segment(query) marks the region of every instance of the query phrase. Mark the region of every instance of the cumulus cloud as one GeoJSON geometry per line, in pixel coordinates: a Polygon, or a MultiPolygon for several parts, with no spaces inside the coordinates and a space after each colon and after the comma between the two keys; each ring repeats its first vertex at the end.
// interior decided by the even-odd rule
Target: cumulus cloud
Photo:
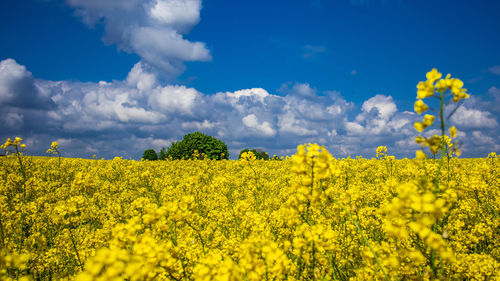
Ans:
{"type": "Polygon", "coordinates": [[[183,0],[185,1],[177,0],[156,0],[150,4],[149,10],[148,12],[151,16],[153,18],[161,23],[176,27],[179,30],[184,30],[188,29],[198,23],[200,19],[201,1],[195,0],[183,0]]]}
{"type": "Polygon", "coordinates": [[[478,129],[487,128],[491,129],[497,127],[496,117],[491,114],[490,112],[472,108],[465,107],[464,106],[459,107],[451,118],[451,121],[458,125],[468,129],[478,129]]]}
{"type": "MultiPolygon", "coordinates": [[[[26,68],[12,60],[0,61],[4,69],[0,73],[0,89],[5,89],[0,106],[0,135],[3,139],[17,135],[24,138],[32,154],[43,154],[52,140],[59,140],[66,157],[90,157],[93,153],[100,157],[110,158],[117,156],[139,159],[145,149],[166,147],[186,134],[197,130],[225,141],[234,157],[243,148],[262,147],[272,155],[294,154],[297,144],[313,142],[325,145],[334,156],[360,155],[373,156],[376,146],[387,145],[391,153],[400,156],[413,156],[415,150],[413,122],[422,118],[411,112],[400,111],[391,95],[376,95],[363,102],[358,110],[337,91],[319,91],[307,83],[286,83],[274,93],[262,88],[243,89],[232,92],[202,93],[195,89],[180,85],[163,85],[148,64],[139,61],[130,71],[126,79],[122,81],[87,83],[68,81],[50,81],[35,79],[26,68]],[[30,97],[38,102],[32,105],[12,102],[16,97],[30,97]],[[30,87],[13,87],[14,82],[30,87]]],[[[496,117],[484,108],[484,103],[470,99],[466,107],[461,107],[450,120],[459,128],[461,137],[469,136],[474,146],[464,146],[464,155],[473,155],[477,151],[483,152],[495,147],[499,141],[492,129],[497,126],[496,117]]],[[[431,127],[425,134],[434,133],[431,127]]]]}
{"type": "Polygon", "coordinates": [[[466,140],[463,145],[462,150],[465,153],[471,154],[475,157],[485,157],[491,152],[500,152],[500,140],[498,135],[494,135],[490,132],[488,132],[477,130],[473,130],[470,135],[466,140]]]}
{"type": "Polygon", "coordinates": [[[114,44],[121,50],[138,54],[142,58],[142,63],[151,67],[166,78],[176,77],[185,70],[184,61],[206,61],[211,60],[210,52],[202,42],[194,42],[184,39],[183,35],[190,31],[200,20],[201,0],[138,0],[116,1],[86,0],[66,0],[67,4],[75,9],[77,14],[86,25],[93,26],[99,24],[104,25],[105,33],[103,37],[104,42],[108,44],[114,44]]]}
{"type": "Polygon", "coordinates": [[[494,138],[486,135],[480,131],[473,131],[472,134],[473,139],[476,143],[484,145],[496,146],[494,145],[496,144],[494,138]]]}
{"type": "Polygon", "coordinates": [[[362,110],[366,112],[370,112],[374,109],[378,110],[377,111],[378,116],[383,119],[389,119],[397,110],[396,104],[394,102],[391,96],[377,95],[373,97],[364,102],[362,106],[362,110]]]}
{"type": "Polygon", "coordinates": [[[361,113],[357,115],[353,121],[346,122],[346,130],[349,135],[368,135],[397,134],[411,133],[412,121],[415,117],[413,113],[407,112],[399,112],[395,103],[391,96],[379,95],[375,95],[375,96],[367,100],[362,104],[361,113]]]}
{"type": "Polygon", "coordinates": [[[8,105],[17,107],[32,108],[38,108],[47,109],[53,105],[48,97],[36,87],[34,78],[30,72],[26,70],[25,66],[19,65],[14,59],[7,59],[0,62],[0,105],[8,105]]]}
{"type": "Polygon", "coordinates": [[[261,123],[260,124],[257,117],[255,114],[251,114],[242,118],[242,121],[245,126],[251,129],[254,129],[256,132],[265,136],[274,136],[276,132],[268,121],[265,121],[261,123]]]}
{"type": "Polygon", "coordinates": [[[308,125],[307,121],[303,119],[296,118],[294,114],[290,112],[286,112],[279,116],[278,126],[279,126],[280,133],[286,133],[298,136],[314,136],[318,135],[318,131],[313,129],[309,129],[307,125],[308,125]]]}
{"type": "Polygon", "coordinates": [[[137,62],[131,70],[128,75],[126,80],[129,85],[136,88],[141,91],[149,91],[157,85],[157,76],[152,73],[150,68],[142,62],[137,62]]]}
{"type": "Polygon", "coordinates": [[[153,91],[149,97],[148,102],[151,108],[159,112],[176,113],[188,115],[192,115],[195,113],[193,111],[197,103],[196,99],[202,95],[198,91],[192,88],[187,88],[184,86],[166,86],[164,87],[159,87],[153,90],[153,91]]]}

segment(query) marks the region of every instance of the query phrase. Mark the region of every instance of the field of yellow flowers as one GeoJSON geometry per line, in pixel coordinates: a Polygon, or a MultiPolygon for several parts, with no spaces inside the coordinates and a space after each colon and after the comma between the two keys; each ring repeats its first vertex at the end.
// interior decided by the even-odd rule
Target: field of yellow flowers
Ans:
{"type": "Polygon", "coordinates": [[[269,161],[257,160],[249,154],[239,161],[189,160],[166,161],[96,160],[38,157],[3,157],[0,162],[0,280],[318,280],[423,280],[432,279],[461,280],[474,278],[478,280],[498,280],[500,268],[500,164],[495,155],[482,159],[452,159],[441,168],[439,184],[435,186],[435,176],[439,163],[435,160],[395,160],[384,153],[377,159],[335,159],[324,149],[316,145],[300,146],[296,155],[286,161],[269,161]]]}
{"type": "MultiPolygon", "coordinates": [[[[322,280],[500,280],[500,162],[495,152],[482,159],[459,159],[452,156],[460,154],[456,128],[451,126],[447,137],[444,114],[445,100],[450,98],[459,108],[461,100],[469,97],[461,81],[448,75],[444,79],[434,68],[427,75],[427,80],[419,83],[415,111],[420,114],[431,109],[422,99],[432,97],[439,99],[439,124],[441,136],[416,136],[416,142],[435,155],[440,155],[439,160],[428,159],[423,149],[416,152],[416,159],[395,160],[382,145],[376,151],[376,159],[334,159],[325,148],[315,144],[299,145],[295,155],[283,161],[256,160],[255,155],[245,152],[240,160],[198,160],[136,161],[119,158],[107,161],[62,158],[56,141],[47,152],[57,157],[23,157],[24,145],[21,138],[9,139],[0,147],[11,155],[0,159],[0,280],[322,280]]],[[[421,122],[414,123],[419,133],[434,125],[435,115],[426,114],[421,122]]]]}

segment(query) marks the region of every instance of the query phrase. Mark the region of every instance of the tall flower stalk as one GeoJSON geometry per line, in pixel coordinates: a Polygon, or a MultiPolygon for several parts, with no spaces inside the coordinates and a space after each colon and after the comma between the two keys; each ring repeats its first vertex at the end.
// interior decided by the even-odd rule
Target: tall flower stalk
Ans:
{"type": "MultiPolygon", "coordinates": [[[[440,161],[438,170],[435,179],[435,193],[437,191],[439,184],[441,169],[443,165],[444,156],[447,155],[449,159],[452,154],[459,156],[461,153],[456,141],[451,140],[456,138],[457,130],[454,126],[449,127],[450,136],[446,135],[446,122],[461,104],[462,100],[468,98],[467,89],[463,88],[463,82],[457,78],[451,78],[450,73],[443,79],[441,74],[435,68],[426,74],[427,80],[419,82],[417,86],[417,100],[414,105],[414,109],[419,115],[429,110],[429,106],[422,99],[433,97],[439,99],[439,115],[441,136],[435,135],[430,137],[416,136],[416,143],[422,145],[422,147],[429,147],[429,151],[436,156],[440,151],[440,161]],[[451,103],[455,103],[455,108],[445,119],[445,107],[451,103]],[[447,101],[451,96],[452,98],[447,101]]],[[[425,114],[423,120],[414,124],[415,129],[420,133],[433,124],[435,119],[435,115],[425,114]]],[[[419,159],[424,159],[428,157],[423,150],[418,150],[415,156],[419,159]]]]}
{"type": "MultiPolygon", "coordinates": [[[[434,185],[434,196],[438,201],[441,171],[444,162],[445,154],[448,160],[448,181],[449,179],[449,161],[452,154],[459,156],[461,153],[457,145],[456,140],[452,142],[452,139],[456,138],[457,130],[454,126],[449,127],[450,136],[446,135],[446,121],[453,115],[463,99],[470,98],[463,86],[463,82],[457,78],[451,78],[450,73],[443,79],[441,74],[435,68],[426,74],[427,80],[419,82],[417,86],[417,100],[414,105],[414,109],[419,115],[429,110],[429,106],[423,102],[423,99],[433,97],[439,99],[439,110],[440,128],[441,136],[435,135],[431,137],[417,136],[415,141],[425,147],[429,147],[430,152],[434,155],[440,153],[439,165],[433,181],[434,185]],[[445,119],[445,107],[451,103],[455,103],[455,108],[445,119]]],[[[425,114],[422,122],[415,122],[414,126],[417,131],[421,132],[434,123],[435,115],[425,114]]],[[[430,264],[434,276],[438,275],[438,267],[436,263],[436,247],[431,247],[430,258],[430,264]]],[[[419,150],[416,154],[417,159],[423,159],[428,158],[423,150],[419,150]]],[[[438,221],[435,221],[430,228],[434,234],[438,229],[438,221]]]]}

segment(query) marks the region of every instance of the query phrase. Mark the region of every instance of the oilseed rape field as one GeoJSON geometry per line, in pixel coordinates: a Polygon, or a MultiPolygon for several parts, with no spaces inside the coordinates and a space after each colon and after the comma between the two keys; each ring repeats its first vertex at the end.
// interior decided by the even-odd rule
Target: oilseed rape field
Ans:
{"type": "MultiPolygon", "coordinates": [[[[20,137],[1,146],[11,154],[0,159],[0,280],[500,280],[500,162],[495,152],[481,159],[460,159],[455,127],[447,128],[442,109],[447,90],[455,103],[468,97],[460,82],[433,70],[427,74],[427,81],[419,83],[415,111],[419,114],[429,109],[422,99],[437,95],[440,101],[441,136],[417,136],[415,141],[423,146],[414,159],[395,159],[383,145],[374,152],[376,158],[336,159],[323,147],[316,144],[298,145],[296,154],[283,160],[259,160],[251,153],[244,153],[239,160],[196,160],[137,161],[118,158],[107,160],[62,158],[58,144],[54,142],[49,150],[56,157],[35,157],[23,155],[24,146],[20,137]],[[429,152],[440,157],[427,159],[429,152]]],[[[415,123],[416,131],[421,132],[433,124],[435,116],[425,115],[423,121],[415,123]]]]}

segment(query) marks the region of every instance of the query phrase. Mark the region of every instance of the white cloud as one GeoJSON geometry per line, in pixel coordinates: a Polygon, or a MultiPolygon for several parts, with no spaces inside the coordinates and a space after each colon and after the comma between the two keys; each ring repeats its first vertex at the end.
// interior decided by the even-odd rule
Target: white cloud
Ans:
{"type": "Polygon", "coordinates": [[[240,90],[233,92],[227,92],[225,93],[227,97],[229,97],[230,100],[233,105],[237,103],[240,99],[242,97],[248,97],[253,99],[262,103],[264,103],[265,98],[269,96],[270,95],[265,89],[259,88],[254,88],[250,89],[246,89],[240,90]]]}
{"type": "Polygon", "coordinates": [[[389,122],[387,124],[389,127],[395,130],[399,130],[403,128],[406,125],[410,124],[412,122],[408,119],[403,117],[398,117],[400,118],[394,118],[389,122]]]}
{"type": "Polygon", "coordinates": [[[368,112],[375,108],[378,110],[378,114],[381,118],[386,120],[390,118],[397,110],[396,104],[394,102],[391,96],[377,95],[376,95],[363,103],[362,108],[363,111],[368,112]]]}
{"type": "MultiPolygon", "coordinates": [[[[378,145],[387,145],[392,154],[413,157],[415,148],[412,144],[417,133],[413,127],[413,122],[422,118],[413,113],[399,111],[391,96],[377,95],[364,101],[356,115],[354,104],[347,101],[337,91],[326,91],[320,92],[306,83],[287,83],[278,90],[279,96],[261,88],[242,89],[237,91],[206,94],[182,85],[163,85],[148,64],[141,62],[134,66],[125,81],[90,83],[66,81],[50,81],[34,79],[25,67],[12,61],[0,61],[0,65],[8,65],[13,71],[0,71],[0,88],[7,89],[16,97],[25,95],[19,88],[11,87],[11,82],[21,80],[36,90],[30,94],[42,101],[50,101],[53,105],[35,104],[29,108],[8,102],[3,102],[0,112],[0,137],[5,138],[18,135],[30,141],[30,152],[41,155],[54,139],[70,140],[64,144],[65,156],[91,157],[93,153],[100,157],[111,158],[115,156],[133,157],[139,159],[145,149],[167,147],[187,133],[198,131],[217,137],[226,142],[231,150],[236,152],[245,147],[262,147],[271,154],[293,154],[298,144],[311,142],[323,145],[335,156],[360,155],[373,156],[378,145]]],[[[483,130],[496,127],[496,117],[481,108],[487,104],[470,98],[466,106],[456,112],[453,121],[462,135],[471,135],[471,146],[464,145],[464,155],[474,155],[492,149],[500,141],[492,130],[483,130]]],[[[440,132],[427,129],[425,135],[440,132]]]]}
{"type": "Polygon", "coordinates": [[[421,146],[415,142],[415,137],[410,137],[402,139],[401,139],[395,142],[396,146],[402,149],[409,149],[409,148],[416,151],[417,150],[418,150],[421,146]]]}
{"type": "Polygon", "coordinates": [[[494,139],[491,137],[484,134],[480,131],[474,131],[472,132],[472,136],[473,138],[475,143],[482,145],[489,145],[493,146],[496,144],[494,139]]]}
{"type": "Polygon", "coordinates": [[[214,122],[211,122],[207,120],[203,120],[202,122],[197,121],[187,122],[183,122],[181,125],[182,128],[186,130],[191,130],[193,129],[198,130],[202,130],[211,129],[215,128],[218,123],[214,122]]]}
{"type": "Polygon", "coordinates": [[[312,97],[316,95],[317,90],[310,87],[311,86],[307,83],[295,83],[292,88],[290,92],[290,94],[296,95],[304,97],[312,97]]]}
{"type": "Polygon", "coordinates": [[[138,54],[141,58],[143,63],[153,67],[157,73],[169,79],[177,76],[185,70],[184,61],[206,61],[211,59],[210,52],[202,42],[192,42],[183,38],[182,34],[186,33],[200,21],[201,0],[138,0],[116,1],[88,0],[66,0],[67,4],[74,8],[84,23],[90,26],[103,23],[105,31],[103,39],[106,44],[116,44],[119,49],[138,54]]]}
{"type": "Polygon", "coordinates": [[[345,125],[346,131],[347,129],[348,134],[353,135],[361,135],[365,133],[365,128],[361,125],[355,122],[346,122],[345,125]]]}
{"type": "Polygon", "coordinates": [[[151,142],[150,142],[155,149],[168,148],[173,142],[174,141],[162,139],[152,139],[151,142]]]}
{"type": "Polygon", "coordinates": [[[144,63],[138,62],[133,67],[128,74],[127,79],[128,84],[135,87],[141,91],[148,91],[152,89],[157,83],[157,79],[155,75],[146,69],[147,67],[144,63]]]}
{"type": "Polygon", "coordinates": [[[157,0],[152,2],[152,4],[148,12],[151,17],[163,24],[177,27],[177,29],[183,30],[184,28],[188,28],[198,23],[200,18],[201,1],[197,0],[157,0]]]}
{"type": "Polygon", "coordinates": [[[458,126],[461,126],[468,129],[472,129],[477,128],[475,129],[488,128],[494,128],[498,126],[496,119],[490,112],[478,110],[479,109],[468,108],[464,106],[460,106],[455,112],[450,119],[454,123],[458,126]]]}
{"type": "Polygon", "coordinates": [[[211,59],[210,53],[203,43],[199,42],[191,42],[182,38],[182,36],[174,30],[169,28],[147,27],[133,27],[129,30],[130,36],[130,46],[134,52],[138,54],[144,61],[153,66],[172,75],[177,76],[184,70],[183,61],[207,61],[211,59]]]}
{"type": "Polygon", "coordinates": [[[265,121],[263,123],[259,123],[257,116],[255,114],[251,114],[246,116],[242,119],[243,124],[247,127],[255,130],[259,133],[265,136],[274,136],[276,133],[269,122],[265,121]]]}
{"type": "Polygon", "coordinates": [[[53,105],[49,99],[41,93],[35,85],[35,81],[31,73],[23,65],[19,65],[15,60],[8,58],[0,62],[0,105],[9,105],[24,108],[32,108],[34,107],[47,109],[53,105]]]}
{"type": "Polygon", "coordinates": [[[290,113],[285,113],[279,117],[278,125],[280,133],[287,133],[299,136],[313,136],[318,134],[317,130],[309,129],[305,120],[296,119],[294,115],[290,113]]]}
{"type": "Polygon", "coordinates": [[[398,112],[397,107],[391,96],[377,95],[363,102],[361,109],[363,111],[356,116],[353,121],[345,121],[345,127],[348,134],[349,135],[357,136],[368,135],[380,136],[386,134],[410,134],[411,120],[414,114],[406,112],[398,112]]]}
{"type": "Polygon", "coordinates": [[[194,114],[193,110],[196,105],[196,99],[201,97],[202,94],[193,88],[187,88],[184,86],[167,86],[163,87],[159,87],[153,90],[149,97],[148,102],[151,107],[155,110],[161,112],[174,113],[178,113],[190,115],[194,114]]]}

